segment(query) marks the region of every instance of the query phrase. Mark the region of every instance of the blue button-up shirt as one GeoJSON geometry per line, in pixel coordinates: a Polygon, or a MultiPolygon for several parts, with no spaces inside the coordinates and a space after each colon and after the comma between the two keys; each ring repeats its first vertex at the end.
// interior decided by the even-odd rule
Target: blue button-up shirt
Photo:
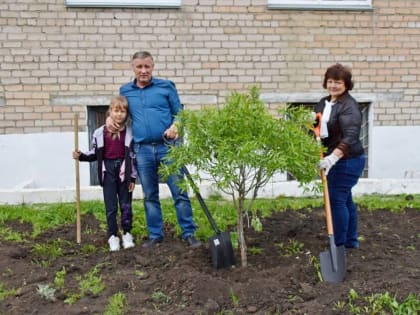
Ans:
{"type": "Polygon", "coordinates": [[[171,125],[174,121],[174,117],[182,108],[175,85],[172,81],[154,78],[152,78],[151,83],[143,88],[138,87],[135,80],[120,87],[120,95],[127,97],[129,108],[129,113],[131,117],[134,141],[137,142],[149,143],[162,141],[162,135],[171,125]]]}

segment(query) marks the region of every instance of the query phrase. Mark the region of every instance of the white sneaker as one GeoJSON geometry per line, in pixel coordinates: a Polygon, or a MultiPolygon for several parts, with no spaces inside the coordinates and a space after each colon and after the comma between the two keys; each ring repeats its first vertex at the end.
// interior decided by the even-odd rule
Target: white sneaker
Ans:
{"type": "Polygon", "coordinates": [[[110,247],[110,251],[119,251],[120,249],[120,240],[118,236],[115,236],[113,235],[109,238],[108,242],[110,247]]]}
{"type": "Polygon", "coordinates": [[[128,232],[122,236],[122,238],[123,248],[126,249],[134,247],[135,245],[133,241],[133,236],[128,232]]]}

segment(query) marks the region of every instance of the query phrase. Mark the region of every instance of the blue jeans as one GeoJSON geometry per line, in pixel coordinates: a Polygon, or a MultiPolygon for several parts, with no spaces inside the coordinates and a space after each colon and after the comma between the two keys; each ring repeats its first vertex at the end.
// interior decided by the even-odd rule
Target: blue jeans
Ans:
{"type": "MultiPolygon", "coordinates": [[[[149,232],[149,238],[161,239],[164,237],[163,228],[163,222],[161,206],[159,198],[159,181],[160,177],[158,172],[159,166],[163,163],[162,159],[166,156],[168,149],[167,145],[162,143],[152,144],[140,144],[136,143],[134,146],[134,151],[136,155],[136,163],[139,178],[143,188],[147,227],[149,232]]],[[[176,212],[178,223],[182,230],[182,238],[185,239],[189,236],[195,234],[196,226],[193,220],[192,209],[190,201],[187,192],[181,190],[176,184],[182,179],[183,174],[181,173],[169,176],[166,182],[171,192],[176,212]]]]}
{"type": "Polygon", "coordinates": [[[103,188],[103,193],[106,212],[106,216],[108,231],[108,236],[114,235],[117,236],[118,232],[117,217],[118,203],[121,211],[121,224],[124,234],[131,231],[132,227],[132,208],[131,204],[132,198],[132,193],[129,192],[127,179],[122,183],[119,176],[122,159],[117,160],[104,160],[105,168],[106,170],[104,175],[103,188]]]}
{"type": "Polygon", "coordinates": [[[336,246],[344,245],[349,248],[357,248],[359,245],[357,237],[358,237],[357,209],[352,197],[352,187],[356,185],[363,171],[365,163],[365,156],[363,155],[358,157],[339,160],[330,170],[327,177],[332,216],[334,235],[336,246]]]}

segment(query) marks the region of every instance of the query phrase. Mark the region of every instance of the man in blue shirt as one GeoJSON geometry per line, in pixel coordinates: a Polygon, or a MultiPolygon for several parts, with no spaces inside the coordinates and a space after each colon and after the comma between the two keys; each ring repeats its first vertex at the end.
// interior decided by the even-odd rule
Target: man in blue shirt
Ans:
{"type": "MultiPolygon", "coordinates": [[[[136,165],[144,195],[144,202],[149,238],[142,246],[148,248],[152,247],[162,242],[164,237],[162,212],[159,197],[159,176],[158,169],[168,151],[168,147],[163,141],[162,136],[171,139],[178,139],[178,131],[174,122],[174,117],[182,108],[175,85],[172,81],[154,78],[152,74],[154,67],[153,57],[149,52],[141,51],[135,53],[132,58],[132,68],[135,76],[134,80],[120,87],[120,94],[126,97],[128,101],[134,141],[134,151],[136,155],[136,165]]],[[[190,247],[199,247],[202,243],[194,237],[196,226],[193,219],[191,203],[187,193],[182,191],[176,184],[182,176],[182,172],[169,176],[167,182],[174,201],[178,222],[182,230],[182,237],[190,247]]]]}

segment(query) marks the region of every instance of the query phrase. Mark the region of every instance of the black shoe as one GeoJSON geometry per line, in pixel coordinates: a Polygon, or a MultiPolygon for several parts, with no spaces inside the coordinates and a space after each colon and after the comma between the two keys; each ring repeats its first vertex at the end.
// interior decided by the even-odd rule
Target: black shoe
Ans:
{"type": "Polygon", "coordinates": [[[145,248],[150,248],[154,247],[163,241],[161,238],[151,238],[149,239],[142,244],[142,247],[145,248]]]}
{"type": "Polygon", "coordinates": [[[189,247],[196,248],[200,247],[202,244],[202,242],[198,240],[192,235],[191,235],[189,236],[184,240],[187,242],[187,243],[189,247]]]}

